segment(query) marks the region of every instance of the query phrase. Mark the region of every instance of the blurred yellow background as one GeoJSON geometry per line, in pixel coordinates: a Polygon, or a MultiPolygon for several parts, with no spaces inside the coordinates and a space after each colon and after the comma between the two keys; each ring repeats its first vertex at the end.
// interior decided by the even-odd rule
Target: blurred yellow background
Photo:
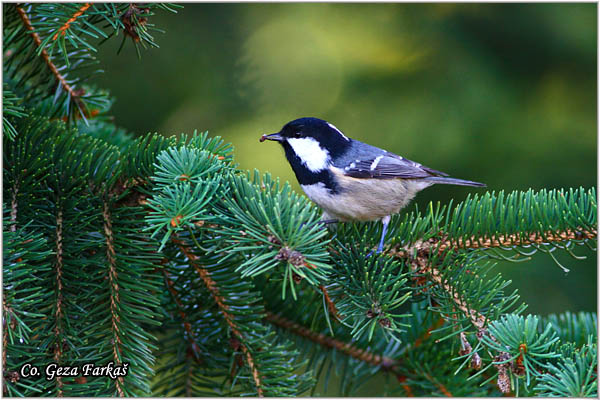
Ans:
{"type": "MultiPolygon", "coordinates": [[[[185,4],[178,14],[161,13],[150,20],[167,33],[154,35],[161,48],[145,52],[139,61],[129,42],[120,56],[115,53],[121,39],[113,39],[99,49],[105,74],[95,79],[98,86],[108,88],[117,100],[113,108],[116,123],[135,133],[159,132],[166,135],[208,130],[211,135],[220,135],[234,144],[236,160],[244,170],[256,168],[287,180],[300,190],[280,148],[272,143],[258,144],[260,135],[278,131],[285,122],[302,116],[315,116],[332,122],[348,136],[373,144],[457,177],[488,183],[488,190],[505,191],[548,188],[591,187],[596,185],[597,109],[597,31],[596,4],[185,4]]],[[[576,253],[589,255],[583,263],[560,253],[559,260],[572,271],[566,276],[547,255],[537,255],[531,264],[500,264],[498,269],[512,280],[533,313],[596,310],[596,254],[579,248],[576,253]]],[[[416,202],[422,210],[429,201],[460,201],[472,192],[485,193],[473,188],[437,186],[420,193],[416,202]]]]}

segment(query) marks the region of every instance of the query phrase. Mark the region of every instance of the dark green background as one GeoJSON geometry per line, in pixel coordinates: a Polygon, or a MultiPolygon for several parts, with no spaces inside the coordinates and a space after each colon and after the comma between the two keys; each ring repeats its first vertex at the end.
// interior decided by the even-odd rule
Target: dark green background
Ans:
{"type": "MultiPolygon", "coordinates": [[[[161,48],[144,52],[140,61],[129,42],[120,56],[115,53],[121,39],[113,39],[101,47],[100,56],[106,73],[94,82],[110,90],[117,100],[113,109],[116,123],[138,134],[157,131],[166,135],[199,130],[224,137],[235,145],[237,162],[244,168],[257,168],[297,184],[280,148],[272,143],[258,144],[259,135],[278,131],[285,122],[303,116],[316,116],[330,121],[347,134],[455,176],[487,183],[489,190],[506,191],[548,188],[589,187],[596,186],[597,81],[596,4],[187,4],[177,15],[161,13],[150,20],[167,33],[154,35],[161,48]]],[[[565,275],[548,255],[538,254],[531,263],[498,265],[498,270],[511,279],[532,313],[596,310],[596,253],[580,248],[575,252],[588,255],[587,261],[577,261],[562,253],[558,258],[572,271],[565,275]]],[[[468,193],[484,190],[438,185],[419,194],[417,202],[421,208],[431,201],[463,200],[468,193]]]]}

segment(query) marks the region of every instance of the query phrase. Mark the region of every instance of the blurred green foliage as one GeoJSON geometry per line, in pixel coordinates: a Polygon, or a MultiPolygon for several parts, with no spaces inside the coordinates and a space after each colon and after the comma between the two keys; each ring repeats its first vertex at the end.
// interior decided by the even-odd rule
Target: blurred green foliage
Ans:
{"type": "MultiPolygon", "coordinates": [[[[266,170],[299,188],[279,146],[257,142],[261,134],[276,132],[285,122],[305,115],[328,119],[349,136],[389,150],[456,177],[486,182],[490,191],[553,188],[596,186],[597,80],[597,4],[186,4],[177,16],[165,13],[156,16],[154,22],[168,32],[155,38],[162,49],[145,53],[140,61],[132,50],[116,55],[120,40],[110,41],[100,49],[106,73],[95,80],[100,87],[108,88],[117,100],[113,109],[117,124],[137,134],[157,131],[167,135],[201,129],[234,143],[236,160],[244,168],[266,170]]],[[[514,282],[532,313],[596,310],[596,253],[578,249],[589,258],[584,262],[562,257],[560,261],[572,270],[566,276],[547,255],[537,255],[532,264],[499,264],[499,269],[514,282]]],[[[415,201],[421,209],[430,201],[462,200],[473,189],[438,185],[421,193],[415,201]]]]}

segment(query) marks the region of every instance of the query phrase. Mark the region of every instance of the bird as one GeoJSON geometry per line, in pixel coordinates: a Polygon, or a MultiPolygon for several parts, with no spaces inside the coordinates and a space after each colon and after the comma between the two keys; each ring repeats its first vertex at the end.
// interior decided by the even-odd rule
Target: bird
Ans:
{"type": "Polygon", "coordinates": [[[418,192],[434,184],[445,184],[478,187],[486,187],[483,183],[449,177],[449,175],[380,148],[350,138],[334,125],[322,119],[311,117],[303,117],[286,123],[278,133],[261,135],[261,143],[267,140],[278,142],[283,148],[287,159],[301,187],[307,196],[323,210],[321,221],[327,223],[382,220],[383,228],[377,251],[378,254],[383,251],[385,238],[392,215],[399,213],[415,196],[418,192]]]}

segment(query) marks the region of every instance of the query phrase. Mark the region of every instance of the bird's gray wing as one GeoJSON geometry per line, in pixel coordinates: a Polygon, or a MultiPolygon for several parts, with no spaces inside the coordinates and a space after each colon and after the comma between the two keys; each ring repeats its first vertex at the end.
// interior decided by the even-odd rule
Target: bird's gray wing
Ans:
{"type": "Polygon", "coordinates": [[[448,176],[447,174],[427,167],[392,153],[384,152],[376,156],[370,155],[364,159],[356,158],[341,168],[346,176],[357,178],[392,179],[396,178],[413,179],[426,178],[436,176],[448,176]]]}

